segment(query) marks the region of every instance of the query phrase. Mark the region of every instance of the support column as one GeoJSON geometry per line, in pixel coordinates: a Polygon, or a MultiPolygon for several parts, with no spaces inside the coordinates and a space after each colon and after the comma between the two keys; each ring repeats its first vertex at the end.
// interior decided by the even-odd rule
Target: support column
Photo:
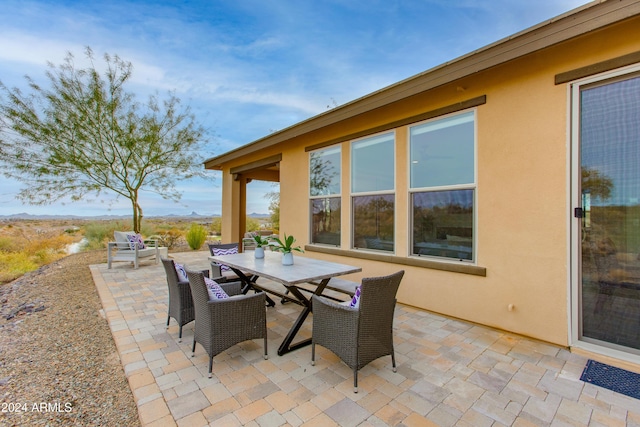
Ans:
{"type": "MultiPolygon", "coordinates": [[[[242,242],[238,238],[240,235],[240,229],[244,230],[245,227],[246,207],[246,183],[241,180],[238,174],[223,173],[222,202],[222,243],[242,242]],[[241,226],[239,219],[243,221],[241,226]]],[[[242,231],[243,236],[245,231],[242,231]]]]}
{"type": "Polygon", "coordinates": [[[238,197],[239,201],[239,208],[237,214],[237,222],[238,226],[237,233],[236,237],[239,244],[239,251],[242,251],[242,240],[246,231],[246,207],[247,203],[246,198],[246,184],[251,180],[247,180],[243,175],[238,175],[239,189],[238,197]]]}

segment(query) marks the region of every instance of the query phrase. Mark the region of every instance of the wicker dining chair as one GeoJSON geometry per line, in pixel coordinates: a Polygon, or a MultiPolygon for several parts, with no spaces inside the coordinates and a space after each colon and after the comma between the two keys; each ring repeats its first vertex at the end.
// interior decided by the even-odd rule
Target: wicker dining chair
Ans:
{"type": "Polygon", "coordinates": [[[187,270],[187,273],[195,307],[195,327],[192,357],[195,353],[196,343],[200,343],[209,356],[209,377],[212,377],[213,357],[238,343],[253,339],[264,338],[264,358],[268,359],[265,296],[264,292],[245,295],[241,294],[241,282],[235,282],[218,284],[231,297],[210,301],[203,273],[195,271],[187,270]]]}
{"type": "Polygon", "coordinates": [[[380,277],[363,278],[360,289],[359,307],[353,307],[335,302],[325,298],[314,295],[312,299],[313,324],[312,337],[312,365],[315,364],[315,344],[320,345],[332,351],[354,371],[354,393],[358,391],[358,370],[377,358],[391,354],[393,371],[396,372],[396,367],[393,342],[393,320],[396,301],[395,297],[405,271],[400,271],[391,275],[380,277]]]}
{"type": "MultiPolygon", "coordinates": [[[[221,265],[215,262],[211,262],[211,266],[212,274],[211,278],[217,281],[218,283],[223,282],[235,281],[239,280],[237,275],[227,267],[221,265]]],[[[239,243],[232,243],[222,244],[218,243],[214,244],[209,243],[208,246],[212,256],[223,255],[231,253],[238,253],[239,243]]]]}
{"type": "Polygon", "coordinates": [[[171,316],[175,319],[179,326],[179,340],[181,342],[183,326],[189,323],[195,319],[195,312],[191,292],[188,281],[181,281],[177,273],[174,260],[163,258],[161,260],[165,270],[169,294],[169,298],[167,322],[167,328],[169,327],[171,316]]]}

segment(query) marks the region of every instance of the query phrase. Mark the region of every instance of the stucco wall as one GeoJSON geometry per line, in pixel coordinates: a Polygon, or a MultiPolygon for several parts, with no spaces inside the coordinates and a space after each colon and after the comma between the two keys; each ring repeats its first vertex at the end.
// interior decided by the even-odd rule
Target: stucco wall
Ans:
{"type": "MultiPolygon", "coordinates": [[[[444,314],[500,328],[562,345],[568,345],[570,270],[570,187],[568,93],[566,84],[556,85],[553,78],[557,74],[640,50],[639,19],[614,26],[461,80],[359,117],[286,142],[272,152],[283,153],[280,165],[280,232],[295,235],[301,245],[307,244],[309,239],[308,156],[305,147],[486,94],[486,103],[477,107],[477,200],[476,211],[477,265],[486,268],[486,277],[325,254],[309,251],[305,255],[363,267],[363,272],[350,278],[388,274],[399,269],[407,271],[397,297],[400,302],[444,314]]],[[[407,257],[409,240],[407,127],[396,128],[396,256],[407,257]]],[[[349,174],[349,141],[343,144],[342,195],[342,249],[350,249],[349,174]]],[[[222,199],[230,203],[233,190],[222,199]]],[[[261,156],[241,160],[248,163],[261,156]]],[[[224,227],[232,227],[226,217],[224,227]]]]}

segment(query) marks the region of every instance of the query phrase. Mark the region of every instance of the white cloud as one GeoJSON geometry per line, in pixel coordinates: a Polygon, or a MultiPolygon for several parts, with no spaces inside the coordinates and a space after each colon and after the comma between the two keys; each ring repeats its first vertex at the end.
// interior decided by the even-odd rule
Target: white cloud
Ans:
{"type": "MultiPolygon", "coordinates": [[[[217,135],[210,147],[220,154],[326,110],[335,101],[342,104],[457,57],[586,3],[579,0],[512,1],[508,0],[372,0],[366,3],[337,0],[318,2],[245,0],[241,2],[200,1],[184,2],[154,1],[66,2],[37,0],[4,0],[0,23],[0,80],[8,86],[22,86],[25,73],[42,83],[47,61],[59,65],[70,50],[80,67],[84,63],[84,48],[89,45],[100,62],[103,54],[117,55],[133,64],[132,90],[141,98],[157,91],[162,97],[169,89],[191,106],[199,121],[217,135]]],[[[184,194],[181,206],[157,197],[145,194],[146,212],[179,209],[189,211],[220,212],[220,179],[210,185],[196,180],[178,185],[184,194]]],[[[51,209],[22,206],[12,198],[16,184],[0,178],[0,214],[51,209]]],[[[103,204],[67,204],[59,210],[71,212],[104,212],[103,204]]],[[[258,194],[251,198],[249,211],[265,212],[269,203],[258,194]]],[[[119,200],[112,205],[112,211],[130,212],[127,200],[119,200]]]]}
{"type": "Polygon", "coordinates": [[[43,39],[37,35],[20,31],[14,31],[0,30],[0,57],[0,61],[5,62],[13,62],[23,64],[33,65],[44,68],[48,61],[55,63],[61,62],[69,50],[73,50],[82,51],[84,47],[80,45],[71,47],[69,42],[55,39],[43,39]]]}

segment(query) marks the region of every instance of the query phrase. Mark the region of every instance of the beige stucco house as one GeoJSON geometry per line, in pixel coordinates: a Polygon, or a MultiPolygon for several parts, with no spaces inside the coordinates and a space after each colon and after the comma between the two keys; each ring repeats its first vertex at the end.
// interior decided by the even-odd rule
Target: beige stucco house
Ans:
{"type": "Polygon", "coordinates": [[[241,240],[244,230],[246,184],[254,179],[280,182],[280,233],[293,234],[304,247],[306,256],[362,266],[362,276],[384,275],[404,268],[406,273],[397,297],[401,303],[561,345],[640,363],[640,71],[640,1],[596,1],[505,39],[211,159],[204,164],[207,169],[223,171],[223,239],[229,242],[241,240]]]}

